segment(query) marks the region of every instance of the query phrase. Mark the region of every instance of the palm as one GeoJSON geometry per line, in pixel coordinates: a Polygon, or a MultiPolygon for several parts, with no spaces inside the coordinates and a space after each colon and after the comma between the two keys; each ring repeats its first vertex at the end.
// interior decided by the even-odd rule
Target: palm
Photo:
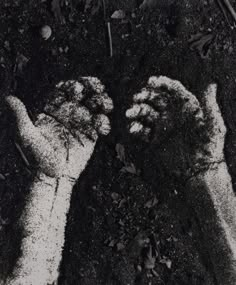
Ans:
{"type": "Polygon", "coordinates": [[[34,126],[29,119],[24,106],[17,98],[10,96],[6,99],[16,116],[19,134],[23,145],[30,148],[39,164],[39,168],[48,175],[53,176],[67,176],[72,179],[77,179],[82,170],[84,169],[94,149],[97,139],[99,135],[107,135],[110,130],[110,124],[109,120],[105,114],[109,113],[113,107],[112,101],[104,91],[104,87],[98,79],[91,77],[81,78],[80,81],[73,81],[61,82],[58,84],[53,96],[44,109],[44,112],[40,114],[34,126]]]}
{"type": "Polygon", "coordinates": [[[209,165],[223,159],[224,136],[226,131],[216,100],[216,84],[209,85],[205,93],[204,102],[202,108],[196,97],[186,89],[180,82],[162,76],[160,77],[151,77],[148,82],[147,87],[133,97],[134,105],[125,113],[130,121],[129,130],[130,133],[150,143],[158,154],[158,158],[170,173],[175,173],[179,176],[188,176],[200,171],[209,165]]]}

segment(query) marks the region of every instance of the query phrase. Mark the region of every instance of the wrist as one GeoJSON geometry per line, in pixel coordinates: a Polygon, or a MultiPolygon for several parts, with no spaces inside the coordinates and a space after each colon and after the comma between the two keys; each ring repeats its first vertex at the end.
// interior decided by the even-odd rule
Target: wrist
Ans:
{"type": "Polygon", "coordinates": [[[39,173],[38,171],[33,181],[35,183],[41,183],[43,188],[47,187],[47,188],[51,186],[52,188],[59,184],[60,183],[66,184],[69,186],[74,187],[72,186],[76,183],[76,179],[67,175],[62,175],[59,177],[53,177],[49,176],[43,172],[40,171],[39,173]]]}

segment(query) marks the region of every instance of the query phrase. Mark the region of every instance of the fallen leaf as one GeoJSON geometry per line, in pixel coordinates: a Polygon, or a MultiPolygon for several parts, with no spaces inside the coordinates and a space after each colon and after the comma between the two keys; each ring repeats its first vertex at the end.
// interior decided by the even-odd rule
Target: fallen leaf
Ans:
{"type": "Polygon", "coordinates": [[[18,75],[21,75],[23,72],[24,67],[26,66],[29,60],[29,59],[22,54],[18,54],[16,59],[16,63],[14,68],[14,72],[18,75]]]}
{"type": "Polygon", "coordinates": [[[5,180],[6,179],[4,175],[0,173],[0,180],[5,180]]]}
{"type": "Polygon", "coordinates": [[[144,260],[144,267],[147,269],[154,269],[156,261],[156,255],[154,254],[153,253],[152,247],[150,245],[146,256],[144,260]]]}
{"type": "Polygon", "coordinates": [[[161,264],[165,264],[168,269],[171,269],[172,265],[172,261],[169,259],[165,257],[164,257],[159,261],[161,264]]]}
{"type": "Polygon", "coordinates": [[[119,203],[118,208],[120,208],[125,204],[127,200],[124,198],[122,199],[121,199],[119,203]]]}
{"type": "Polygon", "coordinates": [[[209,48],[214,38],[214,35],[211,33],[201,33],[201,32],[194,35],[192,35],[188,42],[189,42],[191,51],[192,50],[196,50],[199,53],[202,58],[206,58],[208,56],[209,48]]]}
{"type": "Polygon", "coordinates": [[[125,165],[127,166],[124,166],[121,170],[121,172],[126,172],[137,175],[137,170],[134,164],[132,163],[128,164],[125,165]]]}
{"type": "Polygon", "coordinates": [[[117,157],[121,162],[125,163],[126,161],[125,153],[125,149],[123,145],[119,143],[117,143],[116,146],[117,157]]]}
{"type": "Polygon", "coordinates": [[[151,199],[145,203],[144,207],[147,208],[151,208],[158,204],[158,199],[155,197],[151,199]]]}

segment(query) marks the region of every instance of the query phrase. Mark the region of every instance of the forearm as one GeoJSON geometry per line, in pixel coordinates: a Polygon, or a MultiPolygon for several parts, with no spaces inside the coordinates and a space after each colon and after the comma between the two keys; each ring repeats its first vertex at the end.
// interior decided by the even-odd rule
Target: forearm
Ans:
{"type": "Polygon", "coordinates": [[[64,236],[66,221],[66,216],[69,209],[70,200],[73,184],[68,179],[64,178],[57,179],[48,177],[44,175],[40,178],[43,180],[36,179],[32,185],[26,203],[25,209],[21,219],[25,235],[22,241],[22,254],[17,263],[13,279],[8,281],[7,284],[16,285],[27,285],[36,284],[40,285],[51,284],[57,279],[58,273],[58,268],[60,263],[64,241],[64,236]]]}
{"type": "Polygon", "coordinates": [[[221,162],[211,166],[208,170],[197,175],[188,182],[186,186],[187,199],[196,212],[204,235],[204,241],[209,248],[209,252],[214,268],[217,280],[219,285],[232,285],[236,284],[236,199],[233,191],[231,178],[228,172],[227,166],[225,162],[221,162]]]}

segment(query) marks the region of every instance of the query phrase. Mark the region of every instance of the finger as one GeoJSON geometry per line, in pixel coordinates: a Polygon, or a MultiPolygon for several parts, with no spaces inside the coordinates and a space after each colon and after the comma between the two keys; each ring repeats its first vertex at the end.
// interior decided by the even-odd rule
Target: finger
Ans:
{"type": "Polygon", "coordinates": [[[72,116],[68,117],[70,122],[74,125],[78,127],[81,125],[88,124],[92,122],[92,116],[88,108],[87,108],[83,106],[75,106],[75,107],[71,113],[71,115],[72,116]]]}
{"type": "Polygon", "coordinates": [[[64,125],[68,125],[70,119],[74,110],[75,110],[75,103],[74,103],[70,101],[66,101],[59,106],[57,107],[51,105],[47,105],[45,106],[44,111],[64,125]]]}
{"type": "Polygon", "coordinates": [[[69,80],[67,81],[62,81],[57,84],[56,87],[57,90],[64,93],[65,96],[73,99],[76,101],[80,102],[85,96],[84,90],[84,86],[79,82],[74,80],[69,80]]]}
{"type": "Polygon", "coordinates": [[[226,127],[218,104],[217,101],[216,94],[217,96],[217,84],[214,83],[209,85],[204,93],[205,104],[205,108],[206,112],[211,119],[212,120],[213,134],[216,136],[224,137],[226,133],[226,127]]]}
{"type": "Polygon", "coordinates": [[[16,125],[17,129],[22,145],[30,150],[34,156],[40,167],[47,175],[52,176],[56,176],[60,170],[58,168],[59,162],[56,158],[54,151],[50,143],[41,133],[39,129],[35,127],[28,115],[27,111],[24,104],[17,98],[13,96],[9,96],[5,98],[6,102],[12,111],[16,119],[16,125]]]}
{"type": "Polygon", "coordinates": [[[133,98],[134,103],[141,103],[145,102],[149,99],[150,95],[150,91],[145,88],[141,90],[141,92],[134,95],[133,98]]]}
{"type": "Polygon", "coordinates": [[[130,124],[129,129],[130,134],[135,135],[133,136],[138,136],[144,140],[147,141],[149,141],[149,139],[151,132],[151,128],[147,127],[146,127],[141,123],[137,121],[135,121],[130,124]]]}
{"type": "Polygon", "coordinates": [[[154,122],[159,119],[160,116],[158,112],[156,111],[150,106],[147,104],[144,103],[140,104],[134,104],[132,108],[128,109],[126,112],[126,117],[129,119],[136,119],[134,120],[142,119],[147,122],[154,122]]]}
{"type": "Polygon", "coordinates": [[[94,120],[94,124],[95,128],[99,134],[103,135],[107,135],[109,134],[111,129],[110,122],[107,116],[103,115],[104,114],[100,114],[96,116],[94,120]]]}
{"type": "Polygon", "coordinates": [[[80,79],[85,87],[93,90],[94,92],[99,93],[103,93],[105,91],[105,87],[98,78],[94,77],[87,76],[89,77],[81,77],[80,79]]]}
{"type": "Polygon", "coordinates": [[[164,89],[164,91],[167,91],[171,93],[171,95],[176,96],[176,95],[179,96],[184,99],[189,99],[192,97],[196,97],[184,87],[182,83],[177,80],[174,80],[169,78],[165,76],[161,76],[157,77],[155,76],[153,76],[149,78],[148,83],[148,87],[154,88],[157,89],[164,89]]]}
{"type": "Polygon", "coordinates": [[[96,141],[98,137],[97,132],[91,124],[89,125],[87,125],[86,128],[72,129],[71,132],[75,137],[78,141],[80,143],[84,146],[86,145],[86,141],[90,141],[94,142],[96,141]]]}
{"type": "Polygon", "coordinates": [[[112,100],[108,95],[107,93],[102,93],[100,94],[96,94],[90,98],[90,99],[86,101],[86,105],[91,109],[94,111],[100,111],[106,113],[106,114],[111,112],[113,109],[113,104],[112,100]]]}

